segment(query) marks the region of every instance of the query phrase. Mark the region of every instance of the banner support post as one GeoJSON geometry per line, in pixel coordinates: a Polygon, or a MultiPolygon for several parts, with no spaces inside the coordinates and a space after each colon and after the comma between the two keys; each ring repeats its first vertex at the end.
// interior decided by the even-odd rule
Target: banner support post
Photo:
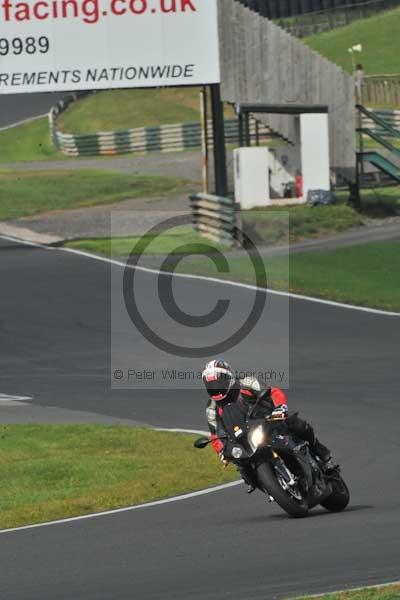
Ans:
{"type": "Polygon", "coordinates": [[[213,124],[214,158],[215,187],[216,195],[226,197],[228,192],[227,177],[226,155],[225,138],[224,122],[223,105],[221,101],[220,88],[220,84],[213,84],[210,86],[211,92],[212,116],[213,124]]]}
{"type": "Polygon", "coordinates": [[[206,86],[202,86],[200,94],[200,103],[201,111],[200,109],[201,121],[201,131],[202,153],[202,193],[208,193],[208,121],[207,98],[207,90],[206,86]]]}

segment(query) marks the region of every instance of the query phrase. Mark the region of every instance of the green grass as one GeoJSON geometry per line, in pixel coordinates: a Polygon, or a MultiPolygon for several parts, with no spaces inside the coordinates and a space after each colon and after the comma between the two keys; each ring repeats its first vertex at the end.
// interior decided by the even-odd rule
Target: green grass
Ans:
{"type": "Polygon", "coordinates": [[[48,120],[47,117],[0,132],[0,163],[9,163],[22,161],[47,160],[64,158],[64,156],[53,147],[50,135],[48,120]]]}
{"type": "MultiPolygon", "coordinates": [[[[381,152],[386,150],[383,145],[374,140],[367,135],[363,135],[363,143],[364,149],[368,150],[373,149],[381,152]]],[[[391,137],[387,137],[386,140],[390,143],[396,148],[400,150],[400,138],[391,137]]],[[[357,147],[359,147],[359,138],[357,135],[357,147]]]]}
{"type": "Polygon", "coordinates": [[[251,234],[251,238],[259,243],[265,243],[272,244],[280,242],[287,242],[288,234],[290,242],[297,242],[307,238],[318,237],[344,231],[350,228],[362,225],[363,220],[360,214],[344,203],[325,207],[312,207],[304,205],[297,206],[266,209],[256,209],[242,212],[245,231],[247,226],[251,234]]]}
{"type": "MultiPolygon", "coordinates": [[[[376,588],[367,588],[358,590],[339,593],[333,593],[319,596],[321,600],[400,600],[400,585],[390,585],[376,588]]],[[[312,600],[308,595],[303,597],[296,599],[298,600],[312,600]]]]}
{"type": "Polygon", "coordinates": [[[362,53],[355,56],[356,62],[362,63],[366,74],[398,74],[400,70],[398,57],[400,53],[400,8],[363,20],[357,21],[347,26],[335,29],[331,31],[311,36],[304,40],[309,46],[340,66],[348,72],[352,72],[352,61],[348,49],[354,45],[361,43],[363,47],[362,53]]]}
{"type": "Polygon", "coordinates": [[[170,177],[130,175],[122,174],[109,171],[100,171],[83,169],[74,171],[66,170],[32,171],[0,171],[0,220],[15,218],[49,211],[69,209],[114,203],[124,199],[149,197],[186,190],[188,184],[184,180],[170,177]]]}
{"type": "Polygon", "coordinates": [[[121,130],[163,124],[169,124],[199,121],[199,88],[165,88],[158,89],[116,90],[96,93],[88,96],[71,105],[58,119],[59,128],[65,131],[76,133],[87,133],[100,131],[121,130]]]}
{"type": "MultiPolygon", "coordinates": [[[[345,205],[341,205],[319,208],[313,208],[306,206],[288,207],[245,211],[241,212],[243,219],[243,228],[249,235],[258,245],[288,243],[288,235],[291,242],[301,241],[306,238],[318,237],[331,233],[343,231],[349,228],[362,225],[363,220],[359,213],[345,205]]],[[[210,254],[215,248],[222,249],[220,245],[206,239],[195,232],[191,226],[173,228],[167,232],[157,236],[138,236],[88,239],[75,240],[67,243],[69,247],[90,251],[111,256],[127,256],[140,243],[137,249],[140,254],[143,248],[144,254],[194,254],[199,243],[208,247],[210,254]],[[185,245],[184,250],[180,247],[185,245]]]]}
{"type": "Polygon", "coordinates": [[[193,436],[125,427],[89,425],[0,425],[0,476],[2,483],[2,491],[0,497],[0,528],[7,528],[84,514],[146,502],[234,480],[237,476],[234,469],[222,469],[211,449],[200,451],[193,448],[193,436]]]}
{"type": "MultiPolygon", "coordinates": [[[[124,130],[132,128],[199,121],[200,87],[183,87],[178,88],[119,90],[100,92],[87,96],[72,104],[58,119],[58,127],[62,130],[75,133],[94,133],[100,131],[124,130]]],[[[0,163],[9,163],[23,161],[38,161],[70,158],[53,148],[51,140],[48,119],[44,118],[0,133],[0,163]]],[[[233,117],[233,110],[226,105],[224,114],[228,119],[233,117]]],[[[110,157],[102,157],[105,161],[110,157]]]]}
{"type": "MultiPolygon", "coordinates": [[[[194,122],[199,120],[199,88],[185,88],[167,89],[119,90],[101,92],[90,95],[72,104],[70,108],[60,116],[57,122],[59,129],[75,133],[86,133],[117,130],[172,123],[194,122]]],[[[1,132],[0,133],[0,163],[9,163],[23,161],[40,161],[70,158],[53,148],[47,117],[1,132]]],[[[103,157],[105,161],[109,157],[103,157]]]]}
{"type": "MultiPolygon", "coordinates": [[[[200,87],[182,87],[180,88],[162,88],[106,91],[90,95],[71,105],[58,119],[59,128],[67,132],[80,133],[88,133],[100,131],[124,130],[133,128],[200,121],[200,87]]],[[[233,116],[232,109],[226,107],[226,117],[233,116]]]]}
{"type": "MultiPolygon", "coordinates": [[[[291,292],[357,305],[400,312],[400,242],[380,242],[315,253],[302,253],[290,255],[288,276],[288,257],[265,258],[264,262],[267,275],[266,285],[270,288],[287,290],[288,281],[291,292]]],[[[247,257],[230,257],[229,262],[230,272],[218,274],[211,261],[194,259],[181,262],[178,266],[178,271],[227,279],[251,284],[255,283],[254,272],[247,257]]]]}
{"type": "MultiPolygon", "coordinates": [[[[381,218],[394,216],[399,214],[400,210],[400,186],[393,186],[395,187],[372,188],[361,190],[361,215],[371,218],[381,218]]],[[[335,194],[337,200],[340,205],[348,201],[348,192],[342,191],[335,194]]]]}
{"type": "Polygon", "coordinates": [[[128,256],[134,249],[136,254],[179,254],[193,254],[197,251],[204,251],[204,246],[210,254],[214,249],[222,247],[202,237],[193,230],[191,226],[180,226],[169,230],[168,232],[158,235],[150,235],[123,237],[86,239],[67,242],[66,246],[71,248],[89,251],[110,256],[128,256]]]}

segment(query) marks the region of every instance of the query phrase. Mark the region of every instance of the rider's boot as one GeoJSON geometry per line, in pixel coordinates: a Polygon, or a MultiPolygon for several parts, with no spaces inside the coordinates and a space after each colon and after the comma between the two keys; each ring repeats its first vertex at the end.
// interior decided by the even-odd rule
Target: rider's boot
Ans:
{"type": "Polygon", "coordinates": [[[312,449],[315,455],[320,459],[322,463],[322,467],[325,472],[331,471],[337,468],[338,464],[332,458],[330,450],[324,445],[316,438],[313,445],[312,449]]]}

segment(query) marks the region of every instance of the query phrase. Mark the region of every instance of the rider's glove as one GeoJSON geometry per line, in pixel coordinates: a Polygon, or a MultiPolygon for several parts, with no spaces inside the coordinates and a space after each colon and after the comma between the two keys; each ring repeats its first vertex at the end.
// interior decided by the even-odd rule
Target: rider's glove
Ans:
{"type": "Polygon", "coordinates": [[[287,417],[288,413],[287,407],[284,405],[281,406],[276,408],[275,408],[271,414],[271,418],[274,419],[283,419],[287,417]]]}
{"type": "Polygon", "coordinates": [[[228,465],[228,461],[225,459],[223,451],[221,451],[220,453],[219,451],[219,456],[221,461],[224,466],[227,466],[228,465]]]}

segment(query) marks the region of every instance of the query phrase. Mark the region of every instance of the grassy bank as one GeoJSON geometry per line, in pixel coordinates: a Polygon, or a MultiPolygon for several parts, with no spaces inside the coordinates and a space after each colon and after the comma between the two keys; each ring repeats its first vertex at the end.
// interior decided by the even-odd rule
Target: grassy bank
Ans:
{"type": "MultiPolygon", "coordinates": [[[[120,90],[101,92],[88,96],[70,106],[58,119],[58,125],[63,131],[78,133],[87,133],[100,131],[121,130],[151,126],[192,122],[198,122],[200,118],[200,87],[182,87],[180,88],[163,88],[120,90]]],[[[225,117],[231,117],[235,114],[229,106],[225,106],[225,117]]]]}
{"type": "MultiPolygon", "coordinates": [[[[166,89],[136,90],[117,90],[98,93],[87,96],[72,104],[70,108],[58,118],[58,127],[62,130],[77,133],[86,133],[102,131],[110,131],[172,123],[194,122],[199,120],[199,88],[164,88],[166,89]]],[[[21,125],[12,129],[0,132],[0,163],[9,163],[23,161],[39,161],[61,159],[68,161],[68,157],[55,149],[51,141],[48,120],[46,116],[42,119],[21,125]]]]}
{"type": "MultiPolygon", "coordinates": [[[[343,231],[350,228],[362,225],[363,220],[359,213],[344,205],[340,205],[321,208],[313,208],[306,206],[288,207],[247,211],[243,212],[243,227],[254,241],[261,245],[268,244],[287,243],[288,239],[292,242],[300,241],[306,238],[318,237],[343,231]]],[[[209,245],[211,250],[219,246],[197,234],[190,226],[171,229],[165,233],[158,236],[135,236],[116,238],[103,238],[78,240],[67,243],[70,247],[87,250],[108,255],[123,256],[130,254],[133,248],[140,242],[145,254],[161,254],[176,253],[193,254],[195,250],[194,245],[199,243],[209,245]],[[184,252],[179,248],[183,245],[187,245],[184,252]]]]}
{"type": "Polygon", "coordinates": [[[66,246],[72,248],[89,251],[110,256],[127,256],[136,248],[136,253],[151,254],[194,254],[199,248],[199,244],[203,249],[204,245],[210,253],[216,248],[221,246],[205,239],[195,232],[191,226],[181,226],[172,229],[165,233],[158,236],[154,235],[132,236],[128,237],[102,238],[75,240],[67,243],[66,246]]]}
{"type": "Polygon", "coordinates": [[[10,163],[22,161],[50,160],[57,159],[65,159],[64,155],[56,150],[53,145],[51,140],[48,119],[45,117],[40,119],[0,132],[0,163],[10,163]]]}
{"type": "MultiPolygon", "coordinates": [[[[333,593],[319,596],[320,600],[400,600],[400,585],[390,585],[376,588],[368,588],[352,591],[337,593],[333,593]]],[[[305,596],[295,600],[311,600],[310,596],[305,596]]],[[[316,598],[314,595],[312,598],[316,598]]]]}
{"type": "Polygon", "coordinates": [[[49,211],[69,209],[114,203],[125,199],[150,197],[185,190],[188,183],[181,179],[168,177],[152,176],[127,175],[110,171],[102,171],[81,169],[73,171],[65,170],[33,171],[0,171],[0,220],[15,218],[49,211]]]}
{"type": "Polygon", "coordinates": [[[399,68],[400,38],[398,34],[400,27],[400,9],[395,9],[364,20],[357,21],[347,26],[311,36],[305,39],[306,43],[315,50],[340,66],[348,72],[352,72],[352,63],[348,48],[360,43],[363,47],[362,53],[356,56],[356,61],[362,63],[367,74],[399,74],[399,68]]]}
{"type": "MultiPolygon", "coordinates": [[[[367,189],[361,191],[361,212],[366,216],[373,218],[379,218],[396,215],[400,213],[400,186],[394,186],[396,187],[367,189]]],[[[337,195],[339,199],[348,197],[342,193],[337,195]]]]}
{"type": "Polygon", "coordinates": [[[87,133],[101,131],[120,130],[164,124],[172,124],[184,122],[193,122],[199,120],[199,100],[200,88],[180,88],[172,89],[164,88],[162,89],[154,89],[118,90],[101,92],[87,96],[74,104],[62,114],[58,120],[59,128],[65,131],[77,133],[87,133]]]}
{"type": "MultiPolygon", "coordinates": [[[[400,312],[400,242],[382,242],[354,246],[330,251],[294,254],[289,257],[281,256],[263,259],[267,280],[262,279],[258,284],[271,288],[351,304],[400,312]]],[[[225,252],[229,267],[228,272],[217,273],[215,265],[212,261],[201,258],[185,258],[177,267],[178,272],[216,277],[255,285],[256,281],[253,266],[247,256],[239,257],[225,252]]],[[[71,247],[88,250],[109,255],[128,255],[135,246],[140,238],[115,239],[112,244],[107,239],[93,240],[81,240],[67,244],[71,247]]],[[[185,235],[189,241],[188,254],[196,253],[195,245],[199,238],[191,238],[187,231],[183,236],[165,235],[158,238],[156,246],[150,244],[146,253],[174,253],[178,245],[185,243],[185,235]]],[[[211,253],[215,245],[200,238],[202,244],[209,244],[211,253]]]]}
{"type": "Polygon", "coordinates": [[[106,510],[145,502],[203,488],[235,479],[237,472],[233,469],[222,469],[211,450],[200,451],[193,448],[195,436],[123,427],[88,425],[0,425],[0,476],[2,483],[2,491],[0,499],[0,528],[6,528],[106,510]]]}
{"type": "Polygon", "coordinates": [[[353,227],[357,227],[363,225],[363,217],[352,208],[344,204],[340,204],[324,207],[312,207],[305,205],[266,209],[265,208],[242,211],[244,229],[249,231],[252,239],[259,243],[266,243],[270,244],[286,242],[297,242],[307,238],[317,237],[342,232],[353,227]]]}
{"type": "MultiPolygon", "coordinates": [[[[400,312],[400,242],[381,242],[316,253],[303,253],[291,255],[289,259],[289,288],[290,292],[351,304],[400,312]]],[[[210,261],[193,259],[180,264],[178,268],[179,271],[228,279],[251,284],[255,283],[254,272],[247,257],[229,259],[230,273],[217,274],[215,267],[210,261]]],[[[272,289],[286,289],[288,257],[264,258],[265,267],[267,274],[267,286],[272,289]]]]}

